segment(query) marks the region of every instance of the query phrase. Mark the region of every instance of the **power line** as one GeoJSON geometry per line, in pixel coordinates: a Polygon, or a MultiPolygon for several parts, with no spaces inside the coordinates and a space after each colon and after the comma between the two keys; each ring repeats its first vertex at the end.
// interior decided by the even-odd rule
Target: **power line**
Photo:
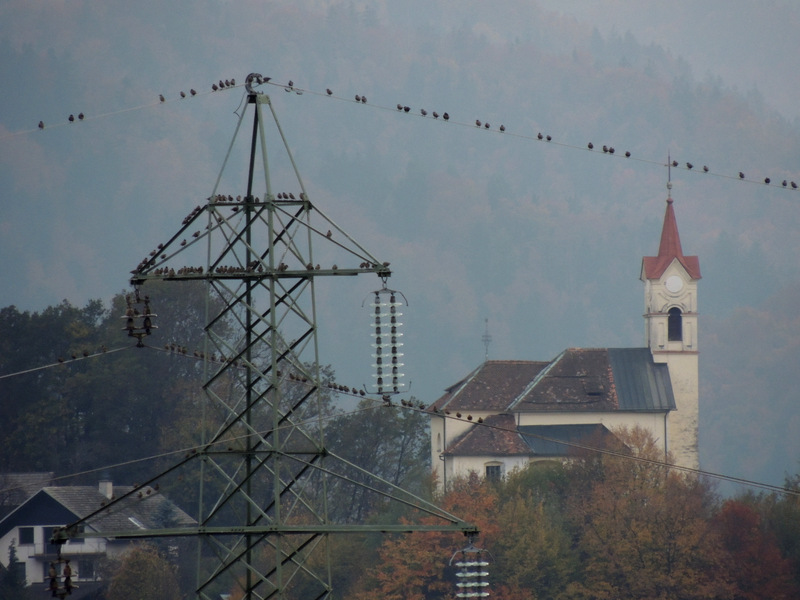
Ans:
{"type": "MultiPolygon", "coordinates": [[[[746,175],[749,170],[733,170],[726,172],[710,168],[707,161],[702,164],[698,162],[672,160],[667,162],[635,155],[628,150],[620,150],[609,144],[596,144],[589,139],[584,146],[558,139],[549,133],[516,131],[502,123],[496,127],[477,118],[474,122],[455,118],[453,113],[412,107],[403,103],[392,106],[367,101],[367,96],[359,93],[351,97],[338,96],[329,88],[322,92],[296,86],[291,79],[286,85],[267,78],[259,85],[269,85],[297,96],[308,95],[352,104],[356,103],[371,109],[401,114],[426,120],[430,123],[446,124],[527,141],[547,144],[575,151],[580,151],[653,166],[678,169],[701,176],[713,177],[789,191],[797,191],[800,187],[796,181],[768,176],[754,178],[746,175]]],[[[88,121],[151,108],[164,104],[180,102],[209,95],[219,91],[245,87],[234,80],[221,80],[212,84],[210,91],[197,92],[193,87],[188,95],[182,91],[177,95],[168,98],[161,94],[154,101],[114,111],[103,112],[92,116],[85,115],[78,121],[88,121]]],[[[0,140],[48,129],[58,128],[72,125],[75,121],[68,119],[51,124],[40,121],[38,126],[0,136],[0,140]]]]}

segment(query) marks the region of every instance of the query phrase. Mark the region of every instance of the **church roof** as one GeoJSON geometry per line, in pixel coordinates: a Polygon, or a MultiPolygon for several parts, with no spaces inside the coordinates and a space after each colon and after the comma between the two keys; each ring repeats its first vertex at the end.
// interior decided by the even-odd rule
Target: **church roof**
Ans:
{"type": "Polygon", "coordinates": [[[623,443],[609,430],[601,423],[589,424],[537,425],[519,426],[519,431],[534,456],[543,457],[562,457],[579,453],[582,446],[618,451],[622,451],[626,449],[623,443]]]}
{"type": "Polygon", "coordinates": [[[692,279],[701,279],[699,261],[698,256],[684,256],[681,245],[671,196],[667,201],[658,254],[654,257],[644,257],[642,265],[642,279],[658,279],[673,261],[677,260],[687,272],[692,279]]]}
{"type": "Polygon", "coordinates": [[[511,399],[515,398],[542,369],[550,363],[539,361],[505,360],[485,361],[465,378],[446,389],[446,393],[439,398],[430,408],[464,411],[477,410],[501,412],[507,408],[511,399]]]}
{"type": "Polygon", "coordinates": [[[500,414],[487,417],[482,424],[477,424],[453,441],[444,452],[445,455],[476,456],[490,456],[529,455],[530,450],[517,431],[514,416],[510,414],[500,414]]]}
{"type": "Polygon", "coordinates": [[[527,361],[486,361],[463,380],[447,389],[446,393],[429,407],[428,411],[493,412],[593,412],[626,411],[662,412],[676,409],[667,363],[655,363],[649,348],[603,348],[591,349],[573,348],[564,351],[550,363],[527,361]]]}
{"type": "Polygon", "coordinates": [[[508,409],[523,412],[554,412],[659,411],[674,410],[675,403],[667,365],[653,362],[651,351],[646,348],[606,348],[592,349],[573,348],[564,351],[533,379],[523,392],[510,405],[508,409]]]}

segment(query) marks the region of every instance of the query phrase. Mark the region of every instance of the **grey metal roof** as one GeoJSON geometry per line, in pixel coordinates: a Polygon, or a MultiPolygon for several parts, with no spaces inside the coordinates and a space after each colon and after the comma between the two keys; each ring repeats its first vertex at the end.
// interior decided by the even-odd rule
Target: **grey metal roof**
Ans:
{"type": "Polygon", "coordinates": [[[624,450],[624,445],[603,424],[578,424],[568,425],[546,425],[520,426],[518,430],[524,441],[528,444],[534,456],[547,457],[562,457],[575,454],[580,451],[580,446],[597,447],[618,450],[624,450]]]}
{"type": "Polygon", "coordinates": [[[608,348],[608,355],[620,410],[650,410],[655,411],[674,410],[676,407],[668,367],[666,363],[655,363],[649,348],[608,348]]]}

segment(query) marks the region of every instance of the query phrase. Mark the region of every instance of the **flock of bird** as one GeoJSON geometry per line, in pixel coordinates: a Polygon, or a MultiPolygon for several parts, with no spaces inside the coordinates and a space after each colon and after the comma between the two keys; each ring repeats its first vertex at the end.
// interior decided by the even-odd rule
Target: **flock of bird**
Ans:
{"type": "MultiPolygon", "coordinates": [[[[271,81],[273,78],[254,75],[248,85],[248,91],[250,83],[261,85],[268,83],[301,96],[306,90],[296,86],[293,80],[289,80],[287,84],[281,84],[271,81]]],[[[212,83],[210,87],[212,92],[235,88],[237,84],[235,78],[231,78],[212,83]]],[[[434,111],[429,112],[421,107],[418,112],[419,116],[426,117],[430,114],[436,121],[441,117],[443,121],[451,121],[451,113],[434,111]]],[[[762,182],[767,185],[779,186],[777,182],[773,184],[771,177],[765,177],[761,180],[748,179],[742,171],[738,171],[738,180],[753,182],[762,182]]],[[[684,168],[690,171],[694,169],[694,165],[690,162],[681,163],[673,160],[670,166],[677,168],[684,168]]],[[[795,181],[782,180],[779,185],[784,188],[797,190],[799,185],[795,181]]],[[[492,127],[488,122],[476,118],[475,123],[476,128],[488,130],[492,127]]],[[[197,89],[191,88],[188,93],[180,91],[178,95],[180,99],[198,95],[197,89]]],[[[399,102],[396,106],[397,111],[405,113],[412,112],[411,106],[399,102]]],[[[707,166],[702,166],[702,172],[737,180],[737,176],[731,176],[720,173],[712,173],[707,166]]],[[[554,140],[551,135],[539,132],[534,138],[538,140],[550,142],[554,140]]],[[[70,114],[68,118],[68,122],[81,121],[87,118],[82,111],[77,116],[70,114]]],[[[355,102],[366,105],[368,101],[366,95],[359,93],[354,95],[355,102]]],[[[610,155],[615,155],[615,150],[614,146],[602,145],[603,152],[610,155]]],[[[280,193],[277,199],[295,200],[292,194],[280,193]]],[[[326,88],[325,95],[341,100],[345,99],[335,96],[332,88],[326,88]]],[[[167,97],[163,94],[158,94],[159,103],[167,103],[167,97]]],[[[594,144],[590,141],[585,148],[590,151],[594,149],[594,144]]],[[[501,132],[506,132],[506,126],[502,123],[497,130],[501,132]]],[[[625,151],[623,155],[627,158],[632,158],[631,151],[625,151]]],[[[38,128],[45,129],[44,121],[39,121],[38,128]]],[[[580,148],[566,143],[559,144],[566,147],[580,148]]],[[[517,134],[517,137],[528,138],[526,134],[517,134]]],[[[656,164],[664,164],[656,161],[644,161],[656,164]]],[[[377,105],[380,108],[388,108],[377,105]]]]}

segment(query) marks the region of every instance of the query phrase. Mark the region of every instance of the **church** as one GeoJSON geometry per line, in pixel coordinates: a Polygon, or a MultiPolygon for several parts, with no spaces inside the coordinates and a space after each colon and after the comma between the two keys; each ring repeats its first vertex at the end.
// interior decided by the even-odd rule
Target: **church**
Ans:
{"type": "Polygon", "coordinates": [[[699,469],[698,442],[699,385],[698,380],[698,282],[701,277],[698,257],[683,255],[672,197],[668,195],[657,256],[643,257],[640,276],[644,286],[644,346],[635,348],[568,348],[550,361],[488,360],[446,390],[444,394],[426,409],[430,419],[432,466],[440,486],[446,488],[449,480],[475,472],[489,479],[499,479],[515,468],[522,468],[532,461],[563,459],[582,446],[619,449],[623,446],[614,434],[614,429],[640,427],[650,430],[666,460],[668,455],[673,463],[692,469],[699,469]]]}

